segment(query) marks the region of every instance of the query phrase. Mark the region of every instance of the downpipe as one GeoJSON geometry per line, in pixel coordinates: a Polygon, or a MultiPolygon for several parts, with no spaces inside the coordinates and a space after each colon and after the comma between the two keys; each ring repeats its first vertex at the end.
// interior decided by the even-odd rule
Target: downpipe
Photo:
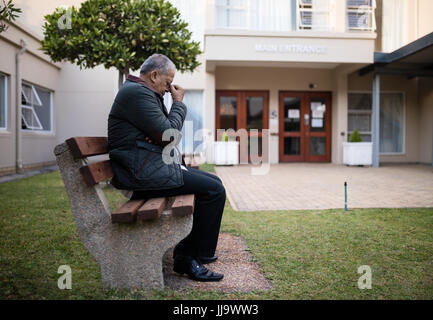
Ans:
{"type": "Polygon", "coordinates": [[[22,116],[21,105],[22,76],[21,75],[21,59],[22,55],[26,52],[27,48],[27,43],[21,38],[20,44],[21,48],[20,51],[16,53],[16,172],[20,174],[23,170],[22,151],[22,131],[21,127],[22,127],[21,121],[22,116]]]}

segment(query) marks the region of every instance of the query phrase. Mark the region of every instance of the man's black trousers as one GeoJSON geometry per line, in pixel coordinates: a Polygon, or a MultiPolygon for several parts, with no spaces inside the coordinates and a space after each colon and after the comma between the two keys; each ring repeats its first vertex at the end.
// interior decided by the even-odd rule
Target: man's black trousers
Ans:
{"type": "Polygon", "coordinates": [[[177,249],[179,253],[195,257],[200,256],[210,257],[214,256],[217,244],[221,221],[226,198],[226,194],[225,189],[221,181],[216,175],[192,168],[188,168],[188,171],[182,170],[184,185],[178,188],[161,190],[135,191],[130,200],[141,199],[145,199],[161,197],[168,197],[185,194],[194,194],[196,199],[193,217],[193,223],[192,230],[188,236],[180,242],[177,249]]]}

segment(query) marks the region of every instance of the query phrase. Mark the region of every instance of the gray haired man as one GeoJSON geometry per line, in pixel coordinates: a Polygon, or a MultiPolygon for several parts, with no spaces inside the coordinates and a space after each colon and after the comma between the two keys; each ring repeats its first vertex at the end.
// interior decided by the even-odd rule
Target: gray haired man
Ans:
{"type": "Polygon", "coordinates": [[[161,54],[154,54],[143,63],[140,72],[140,77],[129,75],[115,98],[108,120],[108,133],[109,153],[114,173],[112,184],[117,188],[123,190],[134,190],[131,199],[143,199],[174,196],[184,194],[195,194],[196,201],[193,216],[193,225],[191,233],[176,246],[174,252],[174,271],[180,274],[186,274],[195,281],[220,281],[224,275],[209,271],[203,264],[214,262],[217,258],[215,253],[226,196],[225,189],[221,181],[217,176],[192,168],[187,168],[175,162],[167,163],[162,158],[162,148],[171,142],[161,139],[165,130],[174,129],[181,131],[188,110],[183,101],[184,91],[180,86],[172,84],[176,70],[169,58],[161,54]],[[173,103],[169,113],[164,105],[163,96],[167,91],[172,95],[173,103]]]}

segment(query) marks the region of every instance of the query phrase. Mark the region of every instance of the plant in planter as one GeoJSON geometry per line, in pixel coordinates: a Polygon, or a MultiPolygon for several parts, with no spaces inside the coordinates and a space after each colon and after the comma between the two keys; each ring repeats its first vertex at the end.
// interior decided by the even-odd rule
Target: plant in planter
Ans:
{"type": "Polygon", "coordinates": [[[353,133],[350,136],[349,141],[352,143],[362,142],[362,139],[358,130],[355,129],[353,133]]]}
{"type": "Polygon", "coordinates": [[[358,130],[354,130],[349,139],[350,142],[343,143],[343,163],[349,165],[372,165],[372,148],[373,150],[372,142],[362,142],[362,139],[358,130]]]}

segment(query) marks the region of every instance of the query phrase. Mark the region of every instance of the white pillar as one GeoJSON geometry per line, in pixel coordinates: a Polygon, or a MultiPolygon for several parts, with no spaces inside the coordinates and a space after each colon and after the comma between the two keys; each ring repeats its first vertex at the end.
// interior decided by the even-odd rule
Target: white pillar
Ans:
{"type": "Polygon", "coordinates": [[[331,1],[331,12],[330,16],[331,20],[331,32],[335,32],[342,33],[346,32],[346,26],[347,22],[346,15],[346,0],[334,0],[336,1],[331,1]]]}
{"type": "Polygon", "coordinates": [[[205,157],[207,163],[214,163],[213,148],[213,143],[215,140],[215,112],[216,108],[215,103],[215,73],[211,72],[206,72],[206,84],[204,93],[205,97],[205,106],[204,131],[206,142],[205,147],[206,145],[205,157]]]}
{"type": "Polygon", "coordinates": [[[348,72],[345,70],[341,70],[338,67],[333,76],[334,80],[334,84],[332,102],[332,131],[331,136],[332,142],[331,146],[332,153],[331,155],[332,163],[339,164],[343,163],[343,142],[347,142],[348,122],[348,72]]]}

